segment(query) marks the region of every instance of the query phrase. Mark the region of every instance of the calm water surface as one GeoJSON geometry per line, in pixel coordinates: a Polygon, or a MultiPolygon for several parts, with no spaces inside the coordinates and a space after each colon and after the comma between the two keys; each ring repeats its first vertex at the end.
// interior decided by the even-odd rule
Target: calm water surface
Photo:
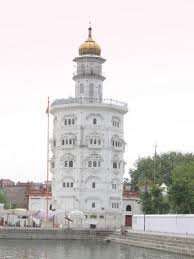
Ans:
{"type": "Polygon", "coordinates": [[[93,241],[62,241],[26,240],[0,240],[0,258],[3,259],[7,258],[22,259],[28,258],[33,259],[77,259],[157,259],[187,259],[192,257],[182,256],[160,252],[153,250],[124,246],[116,244],[111,243],[105,244],[101,242],[93,241]]]}

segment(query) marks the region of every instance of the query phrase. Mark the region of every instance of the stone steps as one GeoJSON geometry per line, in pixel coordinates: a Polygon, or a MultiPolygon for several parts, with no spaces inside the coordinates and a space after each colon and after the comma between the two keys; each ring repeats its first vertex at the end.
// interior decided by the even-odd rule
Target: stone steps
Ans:
{"type": "Polygon", "coordinates": [[[178,254],[194,256],[194,239],[185,237],[186,238],[180,237],[159,235],[139,233],[129,233],[125,236],[122,235],[118,233],[114,233],[109,236],[106,240],[109,240],[117,243],[135,246],[140,247],[155,249],[164,251],[176,253],[178,254]]]}
{"type": "Polygon", "coordinates": [[[129,234],[125,237],[126,236],[122,236],[119,234],[113,234],[115,235],[110,235],[113,236],[118,237],[122,239],[128,237],[129,239],[138,240],[147,241],[147,240],[151,241],[155,243],[159,243],[175,245],[181,246],[181,245],[185,246],[185,245],[189,246],[194,247],[194,239],[190,238],[179,238],[162,236],[148,235],[144,235],[136,234],[138,235],[129,234]]]}

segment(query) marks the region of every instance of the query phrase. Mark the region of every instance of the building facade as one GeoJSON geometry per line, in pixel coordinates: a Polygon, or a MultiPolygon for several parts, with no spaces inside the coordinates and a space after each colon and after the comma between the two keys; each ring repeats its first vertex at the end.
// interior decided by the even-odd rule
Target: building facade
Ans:
{"type": "Polygon", "coordinates": [[[76,211],[83,213],[85,223],[92,224],[100,227],[107,226],[118,226],[122,224],[122,185],[125,163],[123,157],[125,146],[124,135],[123,131],[124,127],[124,123],[123,116],[128,112],[127,104],[109,99],[103,99],[103,82],[105,79],[102,72],[102,64],[106,61],[101,55],[101,48],[92,38],[92,29],[89,27],[87,40],[79,47],[79,55],[73,61],[77,64],[77,69],[73,76],[75,83],[75,97],[66,99],[57,99],[51,105],[50,111],[53,116],[53,137],[51,142],[52,157],[51,161],[52,183],[52,208],[59,211],[63,210],[68,215],[76,211]]]}

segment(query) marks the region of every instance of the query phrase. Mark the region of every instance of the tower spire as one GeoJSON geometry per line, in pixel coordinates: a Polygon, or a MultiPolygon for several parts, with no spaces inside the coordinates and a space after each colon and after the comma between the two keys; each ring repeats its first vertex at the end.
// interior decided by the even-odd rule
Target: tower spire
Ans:
{"type": "Polygon", "coordinates": [[[92,31],[91,22],[89,22],[88,35],[88,39],[92,39],[92,31]]]}

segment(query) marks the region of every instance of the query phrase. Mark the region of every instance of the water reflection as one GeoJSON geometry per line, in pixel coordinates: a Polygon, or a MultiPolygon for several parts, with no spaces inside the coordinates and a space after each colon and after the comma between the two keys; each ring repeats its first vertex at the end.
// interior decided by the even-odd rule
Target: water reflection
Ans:
{"type": "Polygon", "coordinates": [[[106,259],[157,259],[187,259],[192,257],[181,256],[181,255],[170,254],[154,250],[132,247],[124,246],[116,244],[111,243],[105,244],[101,242],[93,241],[55,241],[51,240],[47,241],[41,240],[0,240],[0,258],[9,259],[26,259],[24,258],[35,259],[39,258],[42,259],[106,259]]]}

